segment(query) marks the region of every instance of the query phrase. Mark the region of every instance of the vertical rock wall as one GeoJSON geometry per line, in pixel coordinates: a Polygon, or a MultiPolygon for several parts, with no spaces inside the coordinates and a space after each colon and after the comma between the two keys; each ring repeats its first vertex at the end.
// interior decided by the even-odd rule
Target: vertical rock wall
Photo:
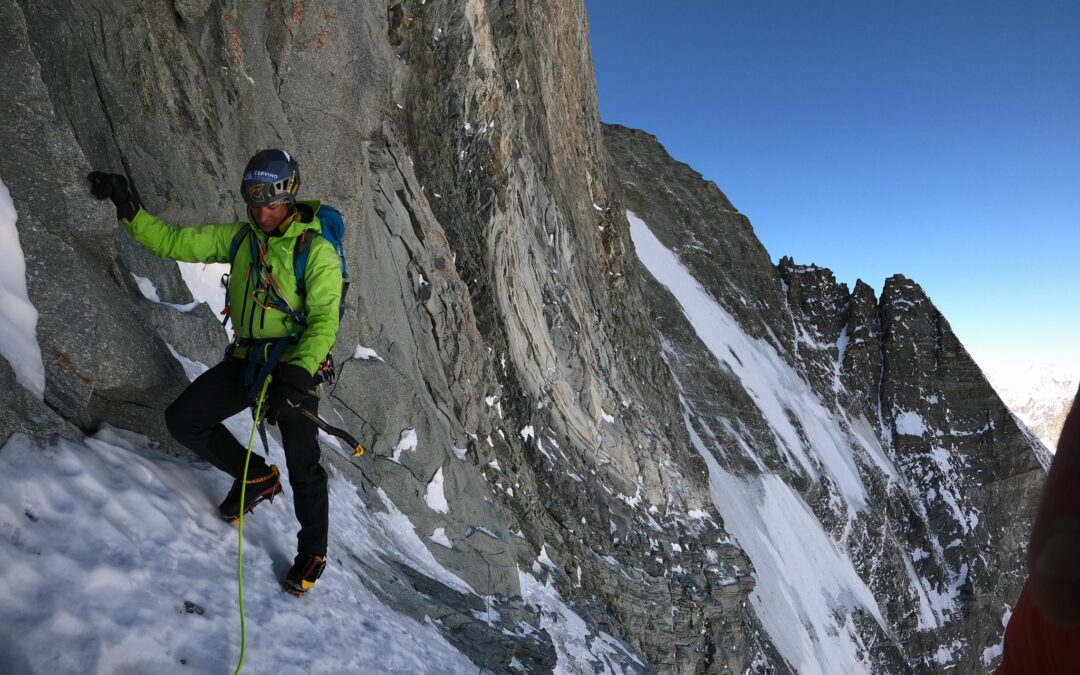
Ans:
{"type": "Polygon", "coordinates": [[[456,265],[471,291],[480,333],[490,347],[498,388],[484,393],[496,397],[500,418],[490,445],[477,444],[481,467],[497,459],[496,485],[513,485],[510,504],[531,541],[553,544],[556,561],[628,628],[625,634],[659,669],[690,672],[749,664],[751,650],[739,625],[752,620],[741,606],[752,584],[741,551],[725,545],[717,550],[679,546],[689,540],[713,541],[719,521],[706,493],[701,462],[687,447],[678,400],[648,322],[625,218],[613,199],[597,109],[585,11],[579,3],[391,3],[391,41],[400,60],[394,74],[395,108],[430,203],[456,255],[456,265]],[[712,514],[709,520],[692,520],[685,514],[701,510],[712,514]],[[738,583],[718,584],[720,578],[743,579],[738,583]],[[677,579],[671,569],[688,570],[677,579]]]}

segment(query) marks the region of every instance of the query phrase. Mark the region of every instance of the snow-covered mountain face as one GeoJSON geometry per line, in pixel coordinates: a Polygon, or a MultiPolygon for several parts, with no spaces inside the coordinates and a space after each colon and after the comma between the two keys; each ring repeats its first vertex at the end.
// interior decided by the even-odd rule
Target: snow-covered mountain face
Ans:
{"type": "Polygon", "coordinates": [[[1051,452],[1055,450],[1064,420],[1070,409],[1080,383],[1080,375],[1075,367],[1048,365],[1019,368],[997,368],[986,371],[986,375],[998,394],[1010,409],[1051,452]]]}
{"type": "Polygon", "coordinates": [[[919,286],[899,275],[887,280],[880,299],[861,281],[851,293],[825,268],[797,265],[788,257],[774,267],[746,221],[711,182],[671,159],[651,135],[608,125],[604,138],[625,195],[634,244],[643,264],[654,325],[678,386],[688,433],[709,466],[712,491],[726,526],[754,563],[757,585],[750,602],[787,666],[798,672],[844,672],[986,671],[1001,653],[1003,621],[1025,575],[1023,550],[1048,457],[1015,421],[919,286]]]}
{"type": "MultiPolygon", "coordinates": [[[[859,672],[987,668],[1000,650],[1001,618],[1020,587],[1022,546],[1043,473],[1031,447],[917,284],[894,276],[878,299],[865,284],[850,293],[822,268],[772,263],[747,222],[715,187],[672,159],[647,135],[600,125],[583,5],[535,0],[246,3],[224,9],[208,0],[0,1],[1,179],[12,199],[0,205],[0,236],[17,232],[26,289],[13,261],[0,279],[19,311],[6,316],[21,342],[0,359],[0,467],[14,488],[0,494],[0,655],[25,670],[231,669],[239,653],[233,532],[209,517],[228,482],[169,440],[161,411],[202,368],[220,359],[227,338],[216,318],[218,269],[157,260],[117,229],[112,207],[89,199],[84,176],[93,168],[126,172],[149,210],[182,226],[243,218],[237,176],[248,156],[261,147],[283,145],[300,158],[304,194],[338,206],[349,225],[346,247],[353,283],[336,350],[341,380],[323,399],[321,413],[358,436],[370,451],[359,461],[327,441],[333,503],[327,574],[300,608],[272,583],[291,555],[291,516],[279,503],[259,506],[243,539],[252,668],[280,672],[859,672]],[[75,588],[91,593],[85,604],[43,604],[39,598],[71,597],[75,588]],[[154,639],[115,639],[134,624],[154,639]]],[[[246,445],[251,430],[242,413],[229,426],[246,445]]]]}

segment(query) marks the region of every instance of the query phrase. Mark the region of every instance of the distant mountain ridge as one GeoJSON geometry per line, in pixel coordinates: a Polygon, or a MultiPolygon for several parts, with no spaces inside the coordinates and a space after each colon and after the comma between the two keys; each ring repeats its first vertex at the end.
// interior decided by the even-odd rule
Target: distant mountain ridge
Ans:
{"type": "Polygon", "coordinates": [[[1080,384],[1080,368],[1049,364],[1045,365],[1035,365],[1019,368],[993,368],[986,371],[987,378],[1009,408],[1043,443],[1051,452],[1055,451],[1062,426],[1080,384]]]}

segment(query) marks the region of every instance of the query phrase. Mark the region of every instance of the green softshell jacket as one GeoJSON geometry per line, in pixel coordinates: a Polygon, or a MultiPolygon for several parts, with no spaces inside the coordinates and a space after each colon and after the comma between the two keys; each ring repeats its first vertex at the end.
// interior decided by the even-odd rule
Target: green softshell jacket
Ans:
{"type": "Polygon", "coordinates": [[[249,221],[188,227],[171,226],[141,208],[133,219],[120,221],[140,244],[159,257],[186,262],[227,263],[233,238],[243,227],[251,230],[238,249],[228,287],[233,329],[240,339],[299,336],[299,343],[285,359],[313,374],[332,348],[339,326],[339,310],[342,288],[342,274],[340,260],[332,244],[320,236],[311,241],[305,274],[306,298],[300,298],[293,269],[294,248],[301,233],[308,230],[321,234],[321,225],[315,214],[321,204],[317,201],[301,201],[297,203],[300,216],[279,236],[267,236],[261,232],[249,216],[249,221]],[[252,300],[253,280],[251,273],[251,237],[255,237],[263,254],[262,278],[270,271],[279,284],[284,298],[292,308],[306,315],[306,330],[285,313],[276,309],[266,309],[252,300]]]}

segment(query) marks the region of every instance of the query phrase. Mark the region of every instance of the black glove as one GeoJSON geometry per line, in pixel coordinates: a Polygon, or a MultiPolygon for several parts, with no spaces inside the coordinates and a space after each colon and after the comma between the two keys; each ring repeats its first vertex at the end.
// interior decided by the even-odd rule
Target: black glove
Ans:
{"type": "Polygon", "coordinates": [[[278,421],[291,421],[302,417],[302,412],[306,407],[310,407],[313,396],[309,393],[314,384],[313,377],[302,367],[290,364],[280,365],[275,371],[268,392],[268,401],[270,409],[267,415],[267,420],[271,422],[278,421]]]}
{"type": "Polygon", "coordinates": [[[123,175],[100,172],[90,172],[87,177],[91,185],[91,194],[99,200],[110,199],[116,207],[118,218],[130,220],[138,213],[140,206],[139,200],[134,190],[123,175]]]}

